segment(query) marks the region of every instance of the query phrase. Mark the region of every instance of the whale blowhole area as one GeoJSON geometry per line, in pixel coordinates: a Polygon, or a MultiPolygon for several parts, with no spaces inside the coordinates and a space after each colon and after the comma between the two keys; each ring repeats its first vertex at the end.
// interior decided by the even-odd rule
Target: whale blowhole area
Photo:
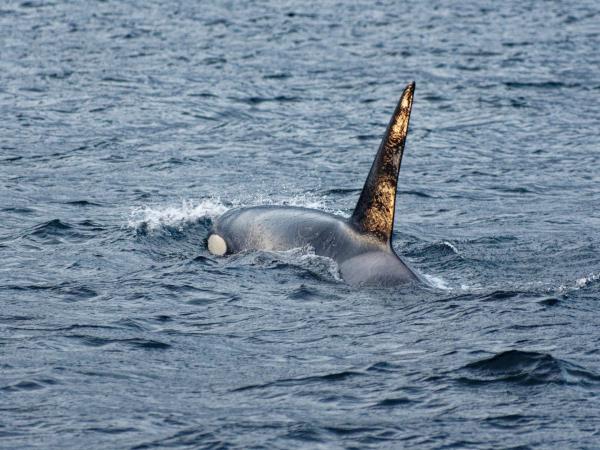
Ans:
{"type": "Polygon", "coordinates": [[[216,234],[212,234],[208,239],[208,249],[211,254],[218,256],[224,256],[227,251],[227,245],[224,239],[220,236],[216,234]]]}

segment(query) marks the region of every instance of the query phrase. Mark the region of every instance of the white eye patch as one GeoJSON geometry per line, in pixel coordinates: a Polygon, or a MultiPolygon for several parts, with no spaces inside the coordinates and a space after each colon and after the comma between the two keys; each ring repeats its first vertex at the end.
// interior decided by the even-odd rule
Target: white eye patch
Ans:
{"type": "Polygon", "coordinates": [[[227,251],[227,245],[223,238],[216,234],[212,234],[208,239],[208,249],[211,254],[218,256],[223,256],[227,251]]]}

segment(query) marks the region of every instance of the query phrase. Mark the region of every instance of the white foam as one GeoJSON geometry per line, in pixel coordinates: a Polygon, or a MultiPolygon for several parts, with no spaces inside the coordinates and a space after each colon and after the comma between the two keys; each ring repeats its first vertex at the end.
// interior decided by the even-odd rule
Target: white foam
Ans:
{"type": "Polygon", "coordinates": [[[592,283],[600,280],[600,273],[592,273],[584,277],[577,279],[572,286],[564,285],[559,286],[558,292],[563,293],[570,290],[577,290],[586,287],[592,283]]]}
{"type": "Polygon", "coordinates": [[[182,229],[186,223],[190,223],[204,217],[209,217],[213,218],[219,216],[229,209],[218,198],[209,198],[196,202],[189,200],[182,200],[179,206],[145,206],[134,209],[130,214],[127,225],[131,228],[138,228],[145,225],[151,232],[164,226],[170,226],[182,229]]]}
{"type": "Polygon", "coordinates": [[[451,243],[447,241],[442,241],[442,244],[448,246],[455,254],[459,254],[459,251],[457,247],[451,243]]]}
{"type": "Polygon", "coordinates": [[[145,205],[141,207],[134,208],[131,212],[128,219],[128,227],[136,229],[142,226],[146,227],[150,232],[165,226],[176,227],[181,230],[187,224],[204,217],[215,218],[234,207],[245,207],[265,205],[282,206],[296,206],[320,210],[339,215],[344,215],[341,211],[331,209],[326,207],[325,198],[315,196],[309,193],[305,193],[277,199],[267,198],[259,194],[243,200],[233,200],[228,207],[217,197],[208,198],[198,201],[182,199],[178,205],[145,205]]]}
{"type": "Polygon", "coordinates": [[[578,288],[582,288],[586,286],[595,281],[600,280],[600,273],[596,274],[591,274],[586,277],[581,278],[575,281],[577,282],[575,283],[578,288]]]}
{"type": "Polygon", "coordinates": [[[333,259],[323,256],[316,255],[314,249],[309,245],[285,251],[274,252],[283,262],[301,267],[305,269],[320,273],[327,273],[336,281],[342,281],[339,270],[339,266],[333,259]]]}
{"type": "Polygon", "coordinates": [[[317,267],[326,272],[336,281],[341,282],[343,281],[341,277],[339,267],[335,260],[327,257],[316,255],[313,249],[312,253],[305,253],[299,256],[300,264],[303,268],[314,270],[316,266],[317,267]]]}
{"type": "Polygon", "coordinates": [[[433,287],[439,289],[448,291],[452,290],[452,289],[445,280],[440,277],[434,276],[432,275],[422,274],[423,278],[433,287]]]}
{"type": "Polygon", "coordinates": [[[331,277],[334,281],[341,282],[343,281],[340,274],[339,267],[333,259],[323,256],[316,255],[313,248],[309,245],[284,251],[263,251],[243,252],[236,255],[228,261],[236,265],[240,262],[253,265],[260,264],[260,262],[267,254],[268,257],[287,264],[301,268],[314,273],[331,277]]]}
{"type": "Polygon", "coordinates": [[[457,284],[456,279],[455,282],[450,282],[438,276],[431,275],[419,273],[419,274],[431,287],[442,290],[447,291],[461,291],[466,292],[471,291],[475,287],[463,283],[457,284]]]}
{"type": "Polygon", "coordinates": [[[330,208],[327,206],[326,201],[327,197],[318,197],[311,193],[305,193],[301,194],[296,194],[289,197],[285,197],[276,199],[263,197],[259,195],[251,198],[246,206],[258,206],[262,205],[283,206],[288,206],[301,207],[323,211],[345,217],[346,215],[342,211],[330,208]]]}
{"type": "Polygon", "coordinates": [[[294,196],[288,199],[284,199],[283,202],[284,205],[304,207],[314,209],[321,210],[325,210],[325,203],[323,198],[317,198],[312,196],[308,194],[303,194],[294,196]]]}

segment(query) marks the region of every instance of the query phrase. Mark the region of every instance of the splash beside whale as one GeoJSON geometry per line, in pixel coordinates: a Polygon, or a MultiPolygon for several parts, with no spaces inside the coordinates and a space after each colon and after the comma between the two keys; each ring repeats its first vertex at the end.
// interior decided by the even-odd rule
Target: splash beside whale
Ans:
{"type": "Polygon", "coordinates": [[[315,254],[331,258],[337,262],[342,279],[352,285],[373,285],[388,286],[418,281],[418,277],[400,258],[393,249],[391,243],[394,222],[397,182],[408,131],[415,87],[414,81],[405,88],[387,128],[352,216],[348,219],[320,211],[301,207],[267,206],[248,207],[232,209],[215,220],[207,242],[210,253],[220,256],[250,250],[283,251],[311,245],[315,254]]]}

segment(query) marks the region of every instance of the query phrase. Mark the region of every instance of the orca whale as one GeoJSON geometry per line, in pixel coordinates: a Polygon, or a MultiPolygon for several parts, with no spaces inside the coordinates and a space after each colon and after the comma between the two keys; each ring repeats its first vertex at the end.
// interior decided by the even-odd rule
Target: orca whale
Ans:
{"type": "Polygon", "coordinates": [[[210,253],[220,256],[251,250],[283,251],[308,246],[314,249],[315,254],[331,258],[337,262],[343,280],[352,285],[374,285],[387,286],[418,281],[418,277],[400,258],[393,249],[391,242],[394,222],[397,182],[408,130],[415,86],[413,81],[404,90],[384,135],[353,213],[348,219],[324,212],[301,207],[269,206],[243,207],[229,210],[214,221],[207,243],[210,253]]]}

